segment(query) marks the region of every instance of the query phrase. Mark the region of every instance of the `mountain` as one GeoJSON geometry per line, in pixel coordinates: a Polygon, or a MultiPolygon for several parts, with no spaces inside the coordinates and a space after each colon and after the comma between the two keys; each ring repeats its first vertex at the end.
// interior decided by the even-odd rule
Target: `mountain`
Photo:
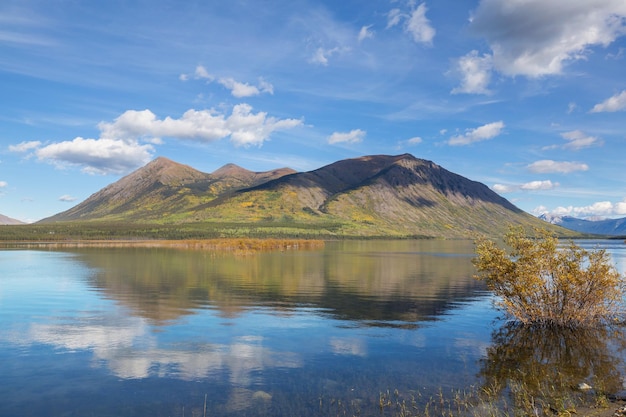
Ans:
{"type": "MultiPolygon", "coordinates": [[[[306,228],[322,235],[363,236],[390,236],[466,237],[472,232],[502,234],[510,224],[545,227],[546,223],[524,212],[482,184],[453,173],[430,161],[405,154],[396,156],[375,155],[339,161],[312,171],[299,173],[286,169],[257,173],[229,164],[208,175],[164,158],[159,158],[98,192],[72,209],[43,220],[41,222],[78,221],[107,221],[136,222],[241,224],[241,227],[306,228]]],[[[552,226],[563,234],[575,234],[552,226]]]]}
{"type": "Polygon", "coordinates": [[[252,188],[239,191],[225,200],[217,199],[195,211],[194,216],[199,219],[210,220],[218,218],[230,221],[276,221],[299,223],[328,223],[341,225],[340,233],[355,236],[410,236],[465,237],[472,231],[501,234],[511,224],[545,226],[545,223],[522,211],[484,185],[448,171],[434,163],[406,154],[397,156],[377,155],[339,161],[313,171],[285,176],[252,188]]]}
{"type": "Polygon", "coordinates": [[[24,222],[5,216],[0,214],[0,225],[13,225],[24,224],[24,222]]]}
{"type": "Polygon", "coordinates": [[[552,224],[558,225],[571,230],[583,233],[616,236],[626,236],[626,218],[595,220],[588,220],[567,216],[561,216],[546,214],[542,214],[539,218],[552,224]]]}
{"type": "Polygon", "coordinates": [[[43,220],[41,222],[51,222],[89,220],[128,221],[132,222],[161,221],[184,211],[189,207],[193,207],[235,190],[253,186],[296,171],[285,168],[262,173],[251,172],[232,164],[227,165],[210,174],[200,172],[189,166],[180,164],[163,157],[159,157],[148,164],[116,182],[104,188],[73,208],[43,220]]]}

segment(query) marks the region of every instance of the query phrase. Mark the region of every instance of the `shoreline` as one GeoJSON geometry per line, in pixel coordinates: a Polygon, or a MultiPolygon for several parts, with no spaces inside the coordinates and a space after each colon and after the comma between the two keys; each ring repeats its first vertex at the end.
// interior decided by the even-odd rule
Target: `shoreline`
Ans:
{"type": "Polygon", "coordinates": [[[213,238],[209,239],[185,239],[181,240],[167,239],[141,239],[85,240],[81,239],[71,240],[56,240],[44,241],[40,240],[26,241],[8,241],[0,242],[0,249],[31,249],[98,248],[163,248],[209,250],[213,251],[254,252],[258,251],[316,249],[324,248],[325,244],[324,240],[302,239],[248,238],[213,238]]]}

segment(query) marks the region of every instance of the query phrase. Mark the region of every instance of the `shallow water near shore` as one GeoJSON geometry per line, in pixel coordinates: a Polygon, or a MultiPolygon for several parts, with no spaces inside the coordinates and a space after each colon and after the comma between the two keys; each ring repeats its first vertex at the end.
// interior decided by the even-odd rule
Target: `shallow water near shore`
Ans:
{"type": "MultiPolygon", "coordinates": [[[[503,373],[512,361],[533,370],[536,355],[544,355],[548,366],[576,367],[557,351],[560,344],[582,343],[577,352],[589,365],[571,376],[572,381],[588,378],[585,372],[606,375],[606,385],[622,383],[620,341],[607,334],[585,336],[595,342],[590,347],[577,336],[526,334],[506,327],[492,306],[492,296],[472,276],[473,244],[468,241],[355,241],[327,242],[324,248],[297,251],[267,252],[243,256],[198,250],[155,248],[89,248],[54,250],[2,250],[0,258],[0,416],[109,416],[296,415],[379,414],[380,393],[393,390],[427,396],[512,377],[503,373]],[[542,351],[530,341],[540,338],[555,356],[542,351]]],[[[584,241],[583,246],[607,248],[621,273],[626,272],[626,246],[620,241],[584,241]]]]}

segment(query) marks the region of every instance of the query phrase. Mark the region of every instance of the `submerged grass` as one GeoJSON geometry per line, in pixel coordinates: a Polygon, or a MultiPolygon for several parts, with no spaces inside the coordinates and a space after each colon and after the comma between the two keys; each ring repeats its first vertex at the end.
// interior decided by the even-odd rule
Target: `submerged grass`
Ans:
{"type": "Polygon", "coordinates": [[[465,390],[452,390],[446,394],[442,389],[435,395],[425,396],[418,392],[402,394],[397,390],[380,393],[377,413],[372,410],[364,410],[359,402],[334,400],[328,402],[324,408],[320,401],[320,415],[333,416],[351,416],[374,415],[389,417],[522,417],[530,416],[541,417],[566,417],[576,416],[598,417],[611,416],[618,405],[610,402],[606,395],[594,391],[588,392],[579,391],[576,393],[569,389],[550,392],[545,391],[545,396],[537,396],[521,384],[512,388],[506,395],[496,389],[472,387],[465,390]]]}

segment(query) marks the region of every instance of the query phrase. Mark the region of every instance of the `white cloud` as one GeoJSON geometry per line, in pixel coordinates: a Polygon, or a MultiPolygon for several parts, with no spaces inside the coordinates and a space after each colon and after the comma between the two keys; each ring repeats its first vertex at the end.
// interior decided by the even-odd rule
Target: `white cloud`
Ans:
{"type": "Polygon", "coordinates": [[[0,188],[3,188],[8,186],[8,183],[5,181],[0,181],[0,188]]]}
{"type": "Polygon", "coordinates": [[[531,212],[538,216],[539,215],[547,213],[549,213],[549,209],[545,206],[543,205],[542,205],[535,207],[531,212]]]}
{"type": "Polygon", "coordinates": [[[513,185],[498,184],[494,184],[491,188],[492,188],[492,190],[498,193],[508,193],[516,191],[518,188],[517,186],[513,185]]]}
{"type": "Polygon", "coordinates": [[[247,83],[238,82],[232,78],[221,78],[218,82],[226,88],[231,90],[231,95],[238,98],[256,96],[262,93],[266,93],[273,94],[273,86],[269,83],[261,79],[259,85],[260,86],[254,86],[247,83]]]}
{"type": "Polygon", "coordinates": [[[427,19],[426,14],[427,9],[425,3],[422,3],[415,9],[411,13],[406,25],[406,31],[411,34],[415,42],[420,43],[431,44],[436,32],[434,28],[430,25],[430,21],[427,19]]]}
{"type": "Polygon", "coordinates": [[[597,46],[607,46],[626,32],[626,3],[622,0],[526,0],[522,1],[500,0],[482,0],[471,18],[471,29],[486,39],[492,51],[494,67],[499,71],[510,76],[522,75],[532,77],[561,73],[565,63],[585,58],[591,48],[597,46]]]}
{"type": "Polygon", "coordinates": [[[492,57],[486,53],[481,57],[475,49],[458,60],[457,65],[457,71],[461,74],[462,80],[460,86],[453,89],[452,94],[464,93],[473,94],[489,94],[488,86],[491,80],[492,64],[492,57]]]}
{"type": "Polygon", "coordinates": [[[498,121],[484,125],[474,129],[467,129],[465,134],[452,137],[449,139],[448,144],[453,146],[462,145],[468,145],[477,142],[491,139],[499,135],[502,131],[505,125],[502,121],[498,121]]]}
{"type": "Polygon", "coordinates": [[[595,105],[591,111],[592,113],[603,112],[614,112],[624,110],[626,109],[626,90],[609,98],[603,102],[595,105]]]}
{"type": "Polygon", "coordinates": [[[560,206],[550,211],[546,207],[542,206],[535,209],[534,212],[539,213],[548,213],[559,216],[571,216],[580,218],[593,217],[621,216],[626,215],[626,198],[621,202],[614,203],[609,201],[600,201],[587,206],[565,206],[560,206]]]}
{"type": "Polygon", "coordinates": [[[119,174],[127,172],[132,169],[145,164],[150,161],[154,148],[150,145],[141,145],[135,142],[113,139],[86,139],[78,137],[73,140],[56,143],[37,149],[35,153],[40,160],[50,161],[63,168],[66,164],[84,166],[83,171],[92,174],[119,174]]]}
{"type": "Polygon", "coordinates": [[[215,78],[210,74],[209,74],[205,67],[201,65],[197,65],[196,69],[194,74],[197,79],[205,79],[212,80],[215,78]]]}
{"type": "Polygon", "coordinates": [[[132,139],[143,138],[150,133],[151,127],[156,121],[156,115],[147,109],[142,111],[133,110],[129,110],[117,117],[113,123],[107,122],[101,122],[97,125],[101,132],[101,137],[113,139],[132,139]]]}
{"type": "Polygon", "coordinates": [[[423,139],[420,137],[415,136],[406,140],[403,140],[398,142],[397,149],[401,149],[408,146],[415,146],[422,143],[423,139]]]}
{"type": "Polygon", "coordinates": [[[532,181],[519,185],[507,184],[509,185],[501,184],[494,184],[492,187],[493,190],[499,193],[509,193],[521,190],[526,191],[533,191],[550,190],[555,188],[559,186],[559,183],[548,180],[535,180],[537,181],[532,181]]]}
{"type": "Polygon", "coordinates": [[[8,149],[12,152],[20,152],[20,153],[29,151],[37,148],[41,145],[41,141],[26,141],[20,143],[16,145],[9,145],[8,149]]]}
{"type": "Polygon", "coordinates": [[[366,132],[360,129],[354,129],[349,132],[345,133],[337,132],[333,133],[328,139],[328,144],[347,143],[358,143],[362,141],[366,135],[366,132]]]}
{"type": "Polygon", "coordinates": [[[211,83],[215,78],[215,77],[209,73],[205,67],[201,65],[198,65],[192,75],[188,74],[181,74],[179,78],[183,81],[186,81],[192,78],[195,79],[203,79],[207,80],[211,83]]]}
{"type": "Polygon", "coordinates": [[[406,143],[410,145],[414,145],[422,143],[423,141],[421,137],[414,137],[407,140],[406,143]]]}
{"type": "Polygon", "coordinates": [[[374,32],[370,29],[372,25],[367,25],[369,26],[363,26],[360,30],[358,36],[358,41],[361,42],[366,39],[371,38],[373,38],[374,34],[374,32]]]}
{"type": "Polygon", "coordinates": [[[559,185],[559,183],[554,183],[549,180],[535,180],[537,181],[532,181],[521,185],[519,189],[531,191],[536,190],[549,190],[553,189],[559,185]]]}
{"type": "Polygon", "coordinates": [[[257,87],[244,83],[238,82],[231,78],[221,78],[218,82],[225,87],[230,90],[232,95],[239,98],[243,97],[247,97],[259,95],[260,91],[257,87]]]}
{"type": "MultiPolygon", "coordinates": [[[[102,122],[97,125],[101,132],[99,139],[86,139],[78,137],[73,140],[50,144],[36,149],[34,154],[41,160],[51,162],[60,167],[71,165],[83,166],[83,172],[105,174],[111,173],[116,174],[124,173],[143,165],[151,160],[154,150],[153,145],[160,144],[163,137],[211,142],[229,137],[235,147],[261,146],[273,132],[294,128],[302,124],[302,120],[292,119],[277,119],[269,116],[264,112],[252,113],[252,107],[246,104],[240,104],[233,107],[230,117],[212,110],[198,110],[190,109],[177,119],[168,116],[159,120],[156,115],[148,109],[140,111],[132,110],[127,111],[111,122],[102,122]]],[[[33,149],[31,145],[16,145],[15,147],[33,149]]]]}
{"type": "Polygon", "coordinates": [[[73,202],[77,200],[77,198],[70,195],[61,195],[58,200],[62,202],[73,202]]]}
{"type": "Polygon", "coordinates": [[[267,117],[267,113],[261,112],[255,114],[251,113],[252,107],[246,104],[239,104],[233,108],[232,114],[226,121],[226,127],[230,133],[230,138],[234,145],[247,147],[252,145],[261,146],[264,141],[275,131],[291,129],[301,125],[303,120],[295,119],[278,119],[271,117],[267,117]]]}
{"type": "Polygon", "coordinates": [[[577,171],[585,171],[589,170],[588,165],[578,162],[573,162],[546,160],[540,160],[528,165],[527,168],[530,171],[534,173],[569,173],[577,171]]]}
{"type": "Polygon", "coordinates": [[[586,135],[585,133],[579,130],[574,130],[576,131],[565,132],[560,135],[569,142],[562,147],[566,149],[578,150],[596,145],[601,145],[603,142],[596,137],[586,135]]]}
{"type": "Polygon", "coordinates": [[[181,118],[175,119],[170,117],[160,120],[149,110],[138,111],[130,110],[121,115],[112,123],[99,123],[103,137],[123,138],[167,137],[198,140],[208,142],[219,140],[230,136],[232,142],[237,146],[261,145],[274,131],[288,129],[301,125],[303,121],[296,119],[286,119],[282,120],[267,116],[266,112],[252,113],[252,107],[247,104],[239,104],[233,107],[232,114],[228,117],[213,110],[197,110],[191,109],[185,112],[181,118]]]}

